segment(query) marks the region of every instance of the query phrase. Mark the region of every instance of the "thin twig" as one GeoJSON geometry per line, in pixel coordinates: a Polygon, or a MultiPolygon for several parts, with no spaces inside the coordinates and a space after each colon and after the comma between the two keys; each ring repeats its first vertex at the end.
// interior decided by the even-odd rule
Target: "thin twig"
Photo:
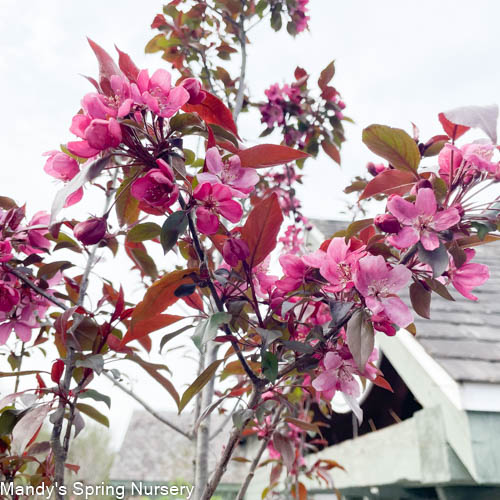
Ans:
{"type": "Polygon", "coordinates": [[[263,454],[266,449],[276,427],[279,422],[280,417],[283,407],[279,407],[281,408],[277,408],[270,428],[267,434],[263,439],[258,451],[252,462],[248,473],[244,481],[239,490],[236,500],[244,500],[247,491],[250,484],[254,477],[256,468],[258,467],[260,461],[263,454]]]}
{"type": "Polygon", "coordinates": [[[244,26],[245,17],[243,11],[245,6],[245,2],[246,1],[242,0],[242,11],[240,17],[240,21],[238,26],[239,34],[238,38],[240,43],[241,51],[241,61],[239,82],[235,105],[233,112],[233,117],[235,122],[236,122],[240,112],[241,112],[243,105],[245,85],[246,69],[247,62],[246,43],[246,34],[244,26]]]}
{"type": "Polygon", "coordinates": [[[184,431],[180,428],[166,419],[149,405],[148,403],[130,389],[120,382],[113,377],[112,375],[105,371],[101,372],[110,380],[114,383],[113,384],[131,397],[137,402],[149,413],[158,420],[183,436],[188,440],[192,440],[193,436],[184,431]]]}
{"type": "MultiPolygon", "coordinates": [[[[253,413],[244,420],[240,428],[236,427],[233,430],[227,442],[221,457],[218,462],[214,472],[209,482],[204,490],[200,500],[210,500],[219,484],[222,477],[226,470],[233,453],[241,438],[244,429],[248,423],[254,416],[253,413]]],[[[261,397],[261,389],[255,388],[250,399],[248,404],[250,409],[254,410],[261,397]]]]}
{"type": "Polygon", "coordinates": [[[52,296],[36,285],[23,273],[19,271],[7,263],[2,264],[8,271],[10,273],[14,275],[22,281],[40,295],[44,297],[51,302],[61,308],[65,310],[67,309],[67,306],[54,297],[52,296]]]}

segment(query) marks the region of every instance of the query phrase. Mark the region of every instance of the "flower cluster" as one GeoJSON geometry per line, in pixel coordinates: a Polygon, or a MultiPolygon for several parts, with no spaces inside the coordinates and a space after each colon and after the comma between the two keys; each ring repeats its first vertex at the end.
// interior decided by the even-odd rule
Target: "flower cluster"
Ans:
{"type": "MultiPolygon", "coordinates": [[[[49,215],[43,212],[39,212],[25,225],[23,224],[25,217],[24,207],[13,206],[7,210],[0,209],[0,345],[5,345],[13,329],[19,339],[27,343],[31,338],[33,329],[38,328],[50,304],[49,300],[31,288],[17,276],[10,271],[11,266],[23,261],[29,265],[29,259],[34,262],[42,259],[38,255],[46,253],[51,246],[51,242],[46,237],[49,215]]],[[[49,279],[35,278],[31,275],[31,270],[26,267],[22,271],[30,282],[37,286],[44,288],[45,294],[51,295],[55,292],[49,287],[60,282],[61,276],[59,272],[49,279]]]]}

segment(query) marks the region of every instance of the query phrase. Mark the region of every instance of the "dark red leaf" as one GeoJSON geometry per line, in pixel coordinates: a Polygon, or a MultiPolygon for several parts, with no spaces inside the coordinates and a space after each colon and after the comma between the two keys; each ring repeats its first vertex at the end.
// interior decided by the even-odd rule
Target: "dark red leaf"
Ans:
{"type": "Polygon", "coordinates": [[[237,128],[229,108],[216,96],[206,91],[205,99],[199,104],[194,105],[192,104],[186,104],[182,107],[183,111],[197,113],[204,120],[206,124],[216,124],[233,133],[238,136],[237,128]]]}
{"type": "Polygon", "coordinates": [[[470,127],[455,124],[450,121],[445,117],[444,113],[439,113],[438,118],[443,128],[446,133],[452,140],[456,140],[460,137],[470,129],[470,127]]]}
{"type": "Polygon", "coordinates": [[[390,169],[382,172],[369,182],[358,200],[362,200],[378,194],[383,193],[387,195],[392,194],[398,194],[402,195],[409,191],[411,187],[416,181],[415,176],[411,172],[402,170],[390,169]]]}
{"type": "Polygon", "coordinates": [[[89,38],[88,41],[97,58],[99,66],[99,83],[102,90],[106,95],[110,95],[113,93],[111,88],[110,81],[111,76],[116,75],[123,76],[122,72],[108,53],[101,47],[89,38]]]}
{"type": "Polygon", "coordinates": [[[120,68],[124,74],[130,81],[134,82],[136,81],[139,70],[128,54],[122,52],[115,44],[115,48],[119,54],[119,58],[118,63],[120,68]]]}
{"type": "Polygon", "coordinates": [[[237,153],[240,159],[243,167],[260,168],[270,167],[287,163],[300,159],[304,159],[310,156],[307,153],[285,146],[269,144],[262,144],[247,149],[241,150],[237,153]]]}
{"type": "Polygon", "coordinates": [[[277,196],[274,192],[272,195],[259,203],[250,213],[245,224],[241,230],[242,237],[248,245],[250,250],[250,254],[246,261],[251,268],[255,267],[267,257],[275,247],[277,242],[277,238],[283,219],[282,213],[277,196]]]}
{"type": "Polygon", "coordinates": [[[163,25],[165,25],[168,23],[167,22],[163,14],[157,14],[154,19],[151,25],[151,28],[154,29],[158,28],[163,25]]]}

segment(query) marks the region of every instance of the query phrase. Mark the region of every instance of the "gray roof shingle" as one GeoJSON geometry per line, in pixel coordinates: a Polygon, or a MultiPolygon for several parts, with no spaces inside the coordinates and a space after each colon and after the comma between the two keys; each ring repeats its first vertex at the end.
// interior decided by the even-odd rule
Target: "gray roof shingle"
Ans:
{"type": "MultiPolygon", "coordinates": [[[[135,410],[132,416],[126,434],[119,452],[116,457],[110,472],[110,479],[118,481],[142,481],[163,482],[181,480],[192,483],[194,451],[194,443],[171,429],[144,410],[135,410]]],[[[209,458],[209,471],[213,471],[217,459],[220,455],[223,447],[226,443],[232,424],[230,419],[223,431],[218,434],[210,443],[209,458]]],[[[242,483],[247,473],[247,464],[231,461],[224,477],[224,483],[242,483]]],[[[192,428],[192,415],[188,413],[180,415],[174,412],[160,412],[162,416],[186,432],[192,428]]],[[[224,415],[212,414],[211,419],[213,432],[227,419],[224,415]]],[[[243,447],[235,455],[244,455],[243,447]]]]}

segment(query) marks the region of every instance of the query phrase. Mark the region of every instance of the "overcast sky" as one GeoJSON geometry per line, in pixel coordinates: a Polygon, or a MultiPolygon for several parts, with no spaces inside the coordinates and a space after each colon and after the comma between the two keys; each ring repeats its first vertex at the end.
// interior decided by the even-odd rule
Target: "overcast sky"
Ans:
{"type": "MultiPolygon", "coordinates": [[[[345,205],[342,189],[351,177],[364,172],[366,162],[374,158],[360,141],[362,128],[374,122],[411,129],[411,120],[418,125],[424,138],[440,133],[437,113],[462,105],[499,103],[500,82],[498,20],[500,16],[500,2],[493,0],[422,0],[415,2],[396,0],[362,1],[310,0],[311,31],[292,39],[284,33],[276,34],[264,22],[255,29],[249,51],[248,79],[252,97],[258,99],[270,84],[290,82],[298,64],[316,77],[329,60],[336,59],[335,87],[341,92],[347,105],[345,113],[356,121],[355,125],[347,125],[347,142],[342,150],[342,168],[322,156],[306,165],[305,185],[299,190],[307,216],[335,219],[345,205]]],[[[157,54],[145,56],[143,48],[153,34],[149,26],[155,14],[161,10],[162,2],[150,0],[58,0],[36,1],[0,0],[1,75],[2,115],[0,122],[2,149],[1,195],[13,196],[19,203],[27,201],[29,214],[49,206],[58,186],[43,173],[42,153],[72,139],[68,127],[83,94],[93,89],[79,74],[96,75],[97,63],[84,37],[89,36],[112,53],[114,43],[130,54],[139,66],[154,69],[167,66],[157,54]]],[[[114,398],[112,418],[119,435],[124,428],[133,405],[118,393],[114,398]]],[[[167,407],[169,403],[154,382],[146,381],[137,375],[136,384],[147,397],[153,397],[158,407],[167,407]]],[[[241,135],[251,143],[262,129],[258,122],[242,114],[240,125],[241,135]]],[[[179,374],[177,380],[180,386],[195,378],[183,362],[166,360],[179,374]]]]}

